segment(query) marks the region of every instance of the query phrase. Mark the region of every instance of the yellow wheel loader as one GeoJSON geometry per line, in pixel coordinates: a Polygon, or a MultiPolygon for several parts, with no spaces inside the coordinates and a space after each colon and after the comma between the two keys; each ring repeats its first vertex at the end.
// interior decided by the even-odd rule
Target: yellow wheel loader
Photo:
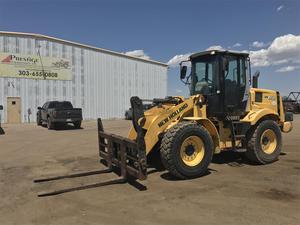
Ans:
{"type": "Polygon", "coordinates": [[[159,151],[163,165],[173,176],[183,179],[198,177],[206,173],[213,156],[223,151],[231,150],[244,153],[246,157],[254,163],[263,164],[271,163],[277,160],[282,148],[282,141],[281,132],[289,132],[292,128],[293,114],[284,112],[281,95],[276,91],[257,88],[259,72],[253,76],[251,88],[250,85],[250,61],[248,53],[212,50],[193,54],[188,58],[191,65],[191,73],[186,77],[187,66],[183,66],[184,62],[180,63],[180,78],[190,87],[190,97],[186,98],[179,96],[168,97],[164,99],[153,99],[153,107],[143,112],[142,100],[137,97],[131,97],[131,104],[133,111],[132,127],[127,138],[123,138],[105,133],[99,120],[99,135],[100,155],[107,163],[108,167],[115,166],[123,168],[123,176],[130,175],[140,179],[145,179],[147,175],[147,155],[153,151],[159,151]]]}
{"type": "MultiPolygon", "coordinates": [[[[127,138],[104,132],[102,121],[98,118],[99,154],[102,161],[107,165],[108,169],[46,179],[36,180],[37,182],[113,171],[115,167],[120,169],[121,179],[84,186],[93,187],[126,181],[127,178],[131,177],[143,180],[147,178],[147,157],[151,152],[159,151],[162,163],[169,173],[178,178],[183,179],[198,177],[206,173],[214,154],[229,150],[243,152],[248,159],[255,163],[262,164],[272,163],[277,160],[282,148],[282,141],[281,132],[290,132],[292,128],[293,113],[284,112],[281,95],[276,91],[257,88],[259,72],[254,74],[251,82],[249,55],[247,53],[215,50],[196,53],[190,56],[188,61],[191,65],[191,72],[186,78],[187,66],[182,65],[187,62],[180,63],[180,79],[190,87],[190,97],[175,96],[152,100],[153,107],[144,112],[143,101],[138,97],[131,97],[132,117],[132,127],[127,138]]],[[[42,196],[56,194],[74,190],[84,189],[84,187],[77,187],[39,195],[42,196]]]]}

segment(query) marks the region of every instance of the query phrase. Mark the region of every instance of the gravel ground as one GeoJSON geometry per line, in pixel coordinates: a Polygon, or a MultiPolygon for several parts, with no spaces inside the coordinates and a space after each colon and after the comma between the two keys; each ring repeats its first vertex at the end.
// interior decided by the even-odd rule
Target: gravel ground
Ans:
{"type": "MultiPolygon", "coordinates": [[[[209,174],[197,179],[181,181],[175,180],[165,171],[150,169],[148,179],[141,184],[147,186],[147,190],[141,191],[128,184],[121,184],[73,192],[50,197],[38,198],[37,193],[41,191],[95,182],[115,177],[114,174],[96,175],[88,177],[58,181],[46,184],[33,184],[32,179],[42,176],[62,174],[77,171],[96,169],[104,167],[99,163],[97,144],[96,121],[88,121],[83,123],[83,129],[77,130],[70,129],[65,130],[49,131],[43,127],[38,127],[34,124],[9,125],[2,124],[6,134],[0,136],[0,225],[46,225],[121,224],[139,225],[156,224],[252,224],[285,224],[299,224],[300,218],[300,137],[300,116],[296,116],[292,133],[284,135],[283,153],[278,161],[269,165],[260,166],[250,165],[237,154],[229,152],[223,153],[215,158],[210,166],[209,174]]],[[[120,120],[104,121],[104,126],[107,131],[126,136],[131,122],[120,120]]]]}

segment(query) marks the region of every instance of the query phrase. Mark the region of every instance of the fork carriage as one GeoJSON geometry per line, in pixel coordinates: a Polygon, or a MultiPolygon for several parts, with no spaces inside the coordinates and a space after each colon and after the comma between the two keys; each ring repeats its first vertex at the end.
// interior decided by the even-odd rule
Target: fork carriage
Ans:
{"type": "Polygon", "coordinates": [[[125,179],[129,176],[136,178],[140,180],[145,180],[147,177],[147,165],[146,154],[145,149],[136,142],[127,138],[117,135],[104,132],[102,122],[100,118],[98,120],[98,133],[99,151],[99,155],[105,162],[105,163],[110,170],[115,166],[121,170],[121,176],[125,179]]]}

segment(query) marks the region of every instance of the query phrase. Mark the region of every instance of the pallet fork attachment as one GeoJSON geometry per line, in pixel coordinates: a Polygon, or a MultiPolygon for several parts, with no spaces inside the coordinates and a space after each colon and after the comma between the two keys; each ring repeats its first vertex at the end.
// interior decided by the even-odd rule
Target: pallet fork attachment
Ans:
{"type": "Polygon", "coordinates": [[[147,166],[145,150],[142,145],[140,148],[138,142],[116,135],[104,132],[103,125],[100,117],[97,121],[98,129],[99,155],[102,160],[107,167],[106,169],[89,171],[84,172],[80,172],[57,176],[35,179],[34,182],[38,183],[59,180],[70,178],[74,178],[106,173],[115,172],[114,168],[120,168],[120,177],[116,179],[113,179],[102,182],[98,182],[80,186],[57,190],[46,192],[38,193],[38,197],[42,197],[56,195],[64,193],[70,192],[103,186],[125,183],[132,179],[146,180],[147,176],[147,166]]]}

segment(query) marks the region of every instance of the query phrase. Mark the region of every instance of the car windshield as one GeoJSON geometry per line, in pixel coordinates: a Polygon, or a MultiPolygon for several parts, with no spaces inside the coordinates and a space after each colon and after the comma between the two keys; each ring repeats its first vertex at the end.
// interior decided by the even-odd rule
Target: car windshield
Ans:
{"type": "Polygon", "coordinates": [[[62,109],[72,109],[73,107],[71,103],[69,102],[52,102],[51,104],[50,102],[49,108],[62,109]]]}
{"type": "Polygon", "coordinates": [[[206,95],[214,93],[217,89],[217,79],[218,62],[216,57],[209,56],[205,56],[195,60],[192,64],[192,83],[191,90],[192,94],[202,94],[206,95]]]}

